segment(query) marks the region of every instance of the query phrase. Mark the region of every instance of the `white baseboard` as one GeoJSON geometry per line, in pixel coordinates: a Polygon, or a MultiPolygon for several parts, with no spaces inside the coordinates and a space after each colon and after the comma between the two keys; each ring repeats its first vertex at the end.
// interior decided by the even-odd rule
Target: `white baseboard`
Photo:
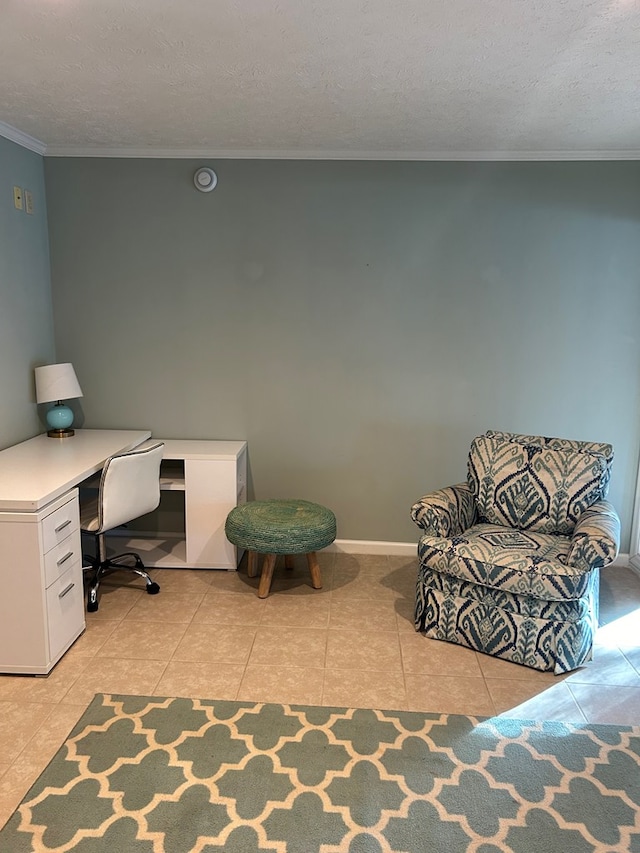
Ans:
{"type": "Polygon", "coordinates": [[[400,556],[409,556],[413,557],[417,556],[417,543],[405,542],[337,539],[324,550],[341,553],[354,554],[389,555],[400,556]]]}
{"type": "MultiPolygon", "coordinates": [[[[330,552],[353,554],[405,556],[417,557],[417,542],[403,542],[364,540],[337,539],[323,550],[330,552]]],[[[628,567],[640,575],[640,557],[635,557],[631,559],[629,553],[620,553],[610,565],[620,567],[628,567]]],[[[117,529],[110,532],[110,535],[119,535],[134,538],[149,537],[149,532],[134,531],[127,529],[117,529]]],[[[155,532],[154,538],[170,539],[175,538],[183,538],[183,534],[177,534],[173,532],[155,532]]]]}
{"type": "Polygon", "coordinates": [[[628,555],[628,567],[636,574],[640,576],[640,554],[637,554],[632,557],[628,555]]]}
{"type": "MultiPolygon", "coordinates": [[[[330,552],[353,554],[387,555],[402,556],[417,556],[417,543],[384,541],[364,540],[337,539],[323,550],[330,552]]],[[[626,553],[620,553],[610,565],[620,567],[628,567],[640,574],[640,558],[637,567],[630,559],[630,555],[626,553]]]]}

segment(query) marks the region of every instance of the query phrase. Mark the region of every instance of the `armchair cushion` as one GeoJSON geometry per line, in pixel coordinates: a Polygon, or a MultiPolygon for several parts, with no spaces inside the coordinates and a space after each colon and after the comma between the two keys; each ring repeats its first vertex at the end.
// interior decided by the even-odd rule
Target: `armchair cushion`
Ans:
{"type": "Polygon", "coordinates": [[[606,495],[612,451],[609,445],[525,436],[507,433],[490,432],[473,440],[468,461],[468,483],[475,496],[479,519],[483,522],[547,534],[570,535],[582,513],[606,495]]]}
{"type": "Polygon", "coordinates": [[[548,601],[574,599],[583,595],[588,584],[587,571],[567,565],[567,556],[572,545],[569,537],[557,536],[531,531],[521,531],[481,522],[452,538],[423,535],[419,542],[418,551],[420,562],[436,572],[487,587],[520,595],[531,595],[548,601]]]}

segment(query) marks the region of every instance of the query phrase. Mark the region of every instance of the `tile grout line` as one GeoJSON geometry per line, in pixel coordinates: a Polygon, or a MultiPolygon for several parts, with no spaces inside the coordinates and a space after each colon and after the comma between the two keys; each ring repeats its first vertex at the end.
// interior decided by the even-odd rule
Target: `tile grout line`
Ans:
{"type": "Polygon", "coordinates": [[[497,709],[496,703],[490,689],[487,679],[487,677],[481,665],[479,658],[479,653],[474,650],[475,660],[477,665],[485,687],[486,692],[490,702],[491,707],[493,710],[493,716],[499,716],[497,709]]]}
{"type": "Polygon", "coordinates": [[[235,697],[235,701],[239,701],[239,695],[246,677],[250,659],[256,642],[257,634],[260,627],[262,627],[262,622],[266,608],[266,603],[261,609],[260,618],[258,619],[258,623],[254,631],[253,636],[246,659],[244,663],[243,670],[241,675],[234,695],[235,697]]]}
{"type": "Polygon", "coordinates": [[[398,642],[400,657],[403,682],[404,692],[404,709],[408,712],[410,703],[409,698],[409,692],[407,684],[407,675],[405,667],[405,655],[402,644],[401,639],[400,631],[397,619],[397,610],[396,613],[396,629],[398,637],[398,642]]]}

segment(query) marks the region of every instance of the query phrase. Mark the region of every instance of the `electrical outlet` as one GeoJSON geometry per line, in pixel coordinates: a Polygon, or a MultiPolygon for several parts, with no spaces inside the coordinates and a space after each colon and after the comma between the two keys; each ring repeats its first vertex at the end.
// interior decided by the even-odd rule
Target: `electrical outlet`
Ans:
{"type": "Polygon", "coordinates": [[[24,201],[26,213],[30,215],[34,213],[33,199],[33,195],[31,191],[25,189],[24,194],[24,201]]]}
{"type": "Polygon", "coordinates": [[[23,195],[22,188],[14,185],[13,189],[14,207],[18,210],[23,210],[23,195]]]}

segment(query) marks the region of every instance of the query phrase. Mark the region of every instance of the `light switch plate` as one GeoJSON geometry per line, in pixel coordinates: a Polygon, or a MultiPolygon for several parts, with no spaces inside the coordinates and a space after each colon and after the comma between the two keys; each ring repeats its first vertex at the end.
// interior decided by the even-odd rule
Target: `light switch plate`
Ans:
{"type": "Polygon", "coordinates": [[[23,197],[22,188],[14,185],[13,189],[14,207],[19,210],[23,210],[23,197]]]}

